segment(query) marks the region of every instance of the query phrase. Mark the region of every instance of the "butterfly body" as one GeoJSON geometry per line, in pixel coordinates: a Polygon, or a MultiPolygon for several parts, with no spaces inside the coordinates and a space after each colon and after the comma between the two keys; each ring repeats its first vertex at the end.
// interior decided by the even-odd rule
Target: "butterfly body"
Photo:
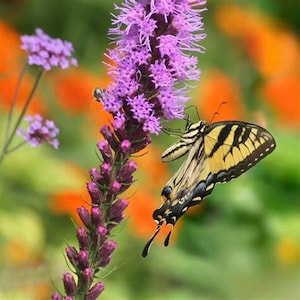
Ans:
{"type": "MultiPolygon", "coordinates": [[[[167,183],[163,189],[161,195],[164,202],[160,208],[154,211],[153,216],[158,225],[155,232],[145,247],[142,255],[146,257],[153,240],[158,233],[163,224],[169,224],[173,227],[177,221],[191,206],[199,204],[203,199],[211,193],[214,187],[217,182],[227,182],[239,176],[257,163],[263,158],[274,150],[276,146],[274,138],[266,129],[254,124],[238,121],[226,121],[207,124],[204,120],[197,123],[190,124],[177,142],[166,150],[162,155],[162,161],[167,162],[175,160],[186,155],[184,162],[175,174],[167,183]]],[[[166,238],[165,245],[169,245],[168,244],[172,229],[166,238]]]]}

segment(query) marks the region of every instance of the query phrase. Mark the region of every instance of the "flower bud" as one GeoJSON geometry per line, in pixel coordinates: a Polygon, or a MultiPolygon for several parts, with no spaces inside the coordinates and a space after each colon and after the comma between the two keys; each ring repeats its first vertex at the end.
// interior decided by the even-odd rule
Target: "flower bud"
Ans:
{"type": "Polygon", "coordinates": [[[101,175],[98,169],[94,167],[95,168],[93,168],[89,170],[89,174],[91,178],[94,182],[99,182],[101,179],[101,175]]]}
{"type": "Polygon", "coordinates": [[[82,276],[82,284],[88,289],[93,282],[94,274],[93,270],[91,268],[87,268],[83,271],[82,276]]]}
{"type": "Polygon", "coordinates": [[[92,224],[96,227],[100,225],[102,225],[103,221],[103,218],[102,213],[99,207],[93,207],[91,210],[91,216],[92,224]]]}
{"type": "Polygon", "coordinates": [[[117,181],[115,180],[112,184],[110,188],[109,193],[110,193],[115,196],[115,195],[119,194],[121,188],[121,184],[117,181]]]}
{"type": "Polygon", "coordinates": [[[68,296],[72,296],[75,295],[76,291],[76,284],[72,274],[68,273],[64,273],[63,276],[63,282],[65,291],[68,296]]]}
{"type": "Polygon", "coordinates": [[[88,211],[84,206],[80,206],[82,207],[77,208],[77,212],[80,218],[84,225],[88,228],[90,225],[90,216],[88,211]]]}
{"type": "Polygon", "coordinates": [[[113,204],[109,211],[109,219],[112,219],[118,217],[124,210],[128,205],[130,203],[125,199],[121,199],[119,200],[113,204]]]}
{"type": "Polygon", "coordinates": [[[78,259],[78,265],[81,270],[84,270],[89,267],[89,258],[88,251],[84,250],[82,250],[79,252],[78,259]]]}
{"type": "Polygon", "coordinates": [[[108,230],[107,229],[105,226],[102,225],[97,227],[95,232],[96,236],[96,240],[95,242],[99,245],[97,246],[101,246],[104,242],[105,241],[108,230]]]}
{"type": "Polygon", "coordinates": [[[105,242],[101,248],[100,249],[98,255],[99,260],[103,260],[111,255],[117,246],[117,243],[115,241],[111,240],[106,242],[105,242]]]}
{"type": "Polygon", "coordinates": [[[100,169],[100,173],[102,178],[101,182],[98,182],[106,185],[109,185],[111,176],[111,165],[107,163],[106,164],[105,162],[101,164],[100,169]]]}
{"type": "Polygon", "coordinates": [[[78,262],[78,253],[76,249],[74,248],[76,247],[69,246],[65,249],[66,253],[66,254],[71,264],[75,267],[77,266],[78,262]]]}
{"type": "Polygon", "coordinates": [[[102,155],[104,162],[106,162],[110,164],[112,161],[112,153],[111,148],[110,148],[107,140],[102,140],[104,141],[101,141],[97,144],[98,148],[102,155]]]}
{"type": "Polygon", "coordinates": [[[121,142],[120,149],[125,156],[127,157],[130,153],[131,144],[129,140],[125,140],[121,142]]]}
{"type": "Polygon", "coordinates": [[[89,248],[89,237],[85,229],[83,228],[78,228],[77,231],[77,237],[80,247],[81,250],[85,250],[89,248]]]}
{"type": "Polygon", "coordinates": [[[100,205],[99,204],[101,203],[103,196],[101,191],[98,186],[95,182],[89,182],[87,185],[87,189],[91,197],[93,205],[94,204],[100,205]]]}
{"type": "Polygon", "coordinates": [[[95,284],[89,291],[85,299],[88,300],[96,300],[103,291],[105,286],[104,287],[104,283],[100,282],[99,282],[95,284]]]}
{"type": "Polygon", "coordinates": [[[104,125],[100,130],[100,132],[103,136],[108,142],[111,147],[115,152],[118,148],[119,143],[109,127],[110,126],[104,125]]]}
{"type": "Polygon", "coordinates": [[[124,164],[118,173],[117,178],[119,182],[128,184],[132,183],[132,178],[133,180],[132,174],[136,171],[137,167],[136,163],[133,161],[129,161],[125,164],[124,164]]]}
{"type": "Polygon", "coordinates": [[[151,139],[150,136],[147,135],[141,142],[136,143],[132,144],[131,149],[130,155],[131,154],[135,153],[143,149],[149,144],[151,143],[151,139]]]}

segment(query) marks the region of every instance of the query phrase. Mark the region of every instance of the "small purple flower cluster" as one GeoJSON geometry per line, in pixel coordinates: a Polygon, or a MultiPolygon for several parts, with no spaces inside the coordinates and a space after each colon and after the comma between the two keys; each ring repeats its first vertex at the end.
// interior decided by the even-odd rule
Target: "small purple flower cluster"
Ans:
{"type": "Polygon", "coordinates": [[[31,65],[36,65],[41,66],[44,70],[49,70],[53,67],[59,66],[63,69],[67,69],[71,65],[77,66],[77,60],[71,56],[73,51],[72,43],[56,38],[57,39],[52,38],[43,32],[43,30],[39,28],[35,30],[36,35],[23,35],[21,38],[22,43],[21,49],[22,49],[28,52],[28,63],[31,65]]]}
{"type": "Polygon", "coordinates": [[[17,135],[24,137],[25,141],[29,142],[33,148],[45,142],[50,145],[57,149],[59,145],[58,139],[56,138],[59,133],[59,129],[55,125],[55,123],[51,120],[46,120],[43,124],[43,119],[38,113],[34,116],[30,116],[23,118],[30,123],[26,133],[23,129],[18,129],[16,132],[17,135]]]}

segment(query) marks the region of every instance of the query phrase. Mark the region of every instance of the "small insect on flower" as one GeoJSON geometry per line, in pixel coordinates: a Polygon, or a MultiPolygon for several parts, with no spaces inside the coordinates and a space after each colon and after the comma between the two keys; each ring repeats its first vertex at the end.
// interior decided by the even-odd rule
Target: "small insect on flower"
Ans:
{"type": "Polygon", "coordinates": [[[165,240],[165,246],[169,245],[169,240],[174,226],[179,218],[192,206],[200,204],[205,197],[211,194],[216,183],[221,182],[227,182],[239,176],[255,165],[262,159],[268,155],[275,149],[276,145],[274,138],[267,130],[257,125],[239,121],[225,121],[208,124],[204,121],[199,121],[198,123],[190,124],[182,135],[179,141],[167,149],[162,155],[162,161],[167,162],[175,160],[181,157],[186,156],[185,160],[179,169],[163,188],[161,195],[164,203],[160,208],[154,211],[153,218],[157,224],[156,230],[144,248],[142,255],[143,257],[147,256],[150,247],[154,239],[160,230],[163,224],[170,224],[171,230],[165,240]]]}
{"type": "Polygon", "coordinates": [[[29,127],[28,127],[26,132],[21,128],[17,130],[16,134],[24,137],[25,141],[29,142],[32,147],[35,147],[45,142],[57,149],[59,145],[58,139],[56,138],[59,133],[59,129],[56,127],[54,122],[50,120],[43,121],[43,119],[40,115],[36,114],[35,116],[30,116],[23,118],[30,123],[29,127]]]}

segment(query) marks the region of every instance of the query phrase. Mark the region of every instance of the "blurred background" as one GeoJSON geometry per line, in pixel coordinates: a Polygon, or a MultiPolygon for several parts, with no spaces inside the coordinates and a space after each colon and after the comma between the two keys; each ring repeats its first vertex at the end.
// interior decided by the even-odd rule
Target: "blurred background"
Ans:
{"type": "MultiPolygon", "coordinates": [[[[180,299],[203,300],[232,299],[265,300],[300,299],[300,95],[299,52],[300,10],[297,1],[266,0],[240,1],[208,0],[208,12],[203,14],[207,37],[202,44],[207,52],[199,57],[199,68],[203,71],[200,80],[191,92],[192,103],[196,105],[201,119],[218,121],[234,119],[255,123],[265,127],[274,135],[278,145],[275,152],[238,179],[223,185],[217,185],[212,194],[202,204],[189,211],[178,225],[168,248],[163,247],[164,232],[156,239],[147,258],[141,258],[141,251],[156,227],[151,212],[160,206],[160,194],[163,186],[180,165],[180,161],[169,164],[161,164],[160,154],[177,139],[163,133],[153,138],[153,142],[136,161],[139,168],[136,174],[136,182],[126,194],[130,201],[126,218],[114,232],[114,238],[119,244],[112,261],[99,277],[107,286],[100,298],[104,300],[131,300],[180,299]],[[214,115],[222,101],[228,102],[219,109],[219,114],[214,115]]],[[[104,53],[109,44],[106,34],[110,25],[110,14],[114,12],[113,1],[90,0],[86,1],[55,0],[51,1],[27,0],[2,1],[0,5],[0,136],[2,142],[5,121],[18,76],[26,57],[20,46],[20,34],[33,34],[37,26],[53,37],[58,37],[72,42],[80,65],[65,71],[54,70],[45,74],[29,110],[30,114],[39,112],[45,117],[54,120],[60,129],[60,147],[58,151],[48,146],[32,148],[28,145],[6,157],[0,168],[0,299],[48,299],[55,286],[62,290],[61,275],[68,270],[63,253],[65,246],[75,244],[76,208],[89,198],[85,189],[89,168],[99,165],[95,144],[101,139],[98,129],[110,119],[100,105],[92,100],[92,89],[97,86],[105,88],[110,79],[105,74],[104,53]]],[[[32,86],[37,70],[31,67],[31,73],[24,78],[18,104],[20,108],[32,86]]],[[[166,124],[167,128],[184,128],[185,120],[166,124]]]]}

